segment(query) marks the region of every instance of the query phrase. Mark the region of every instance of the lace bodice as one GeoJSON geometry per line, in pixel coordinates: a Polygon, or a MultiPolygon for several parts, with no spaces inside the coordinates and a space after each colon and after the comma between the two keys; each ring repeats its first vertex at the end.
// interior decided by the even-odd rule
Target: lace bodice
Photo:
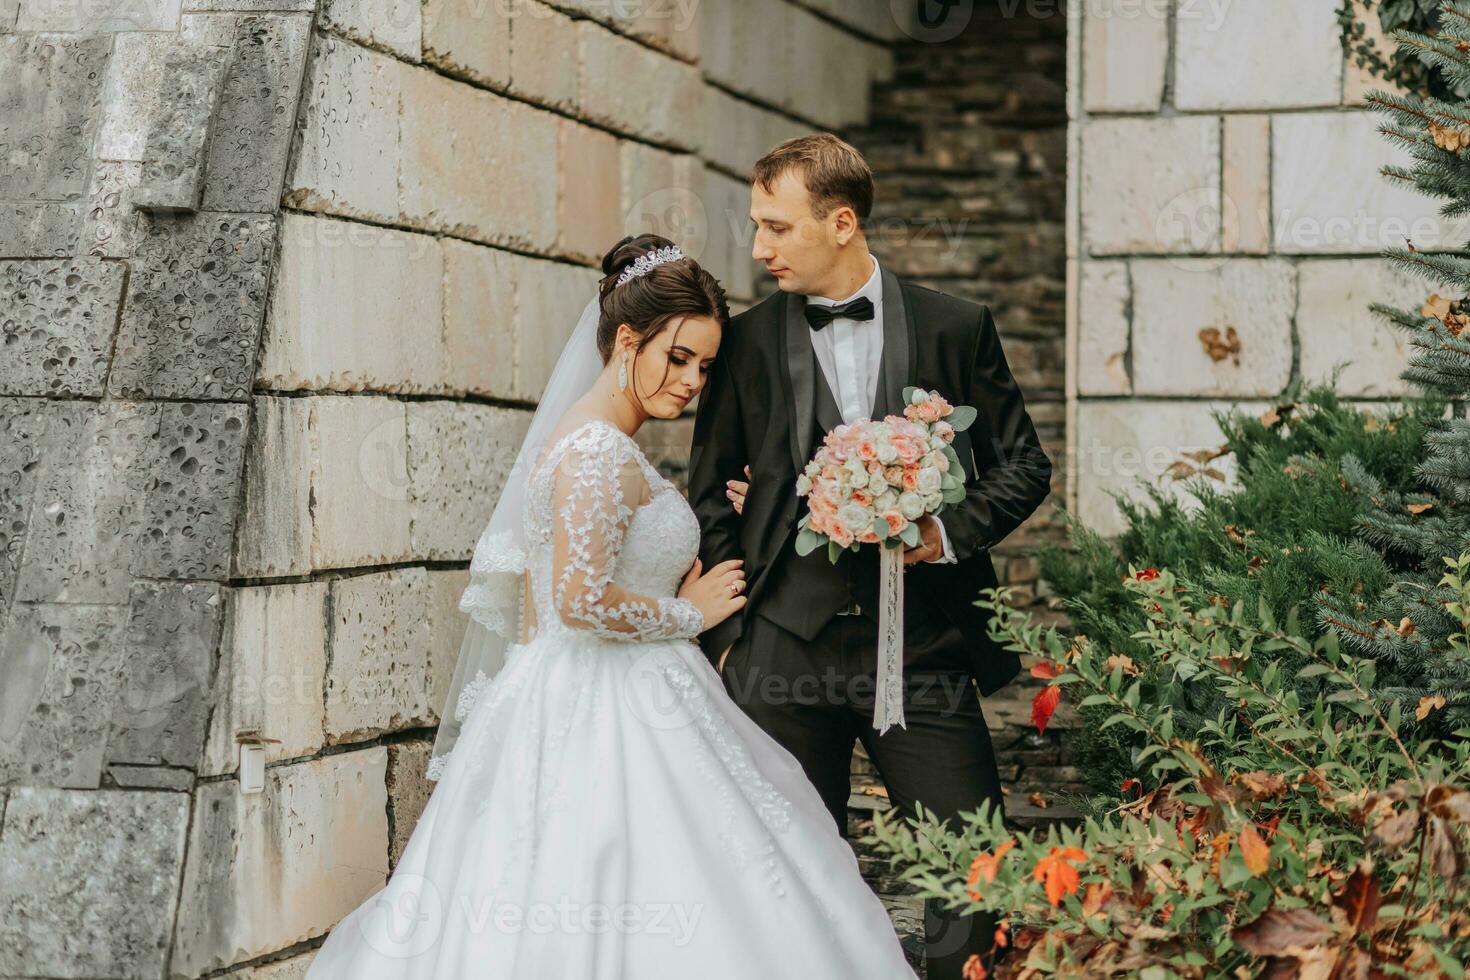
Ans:
{"type": "Polygon", "coordinates": [[[588,420],[562,437],[528,481],[524,528],[536,635],[552,630],[578,630],[613,639],[644,640],[696,637],[703,628],[703,616],[692,602],[676,597],[679,585],[698,554],[699,521],[678,489],[654,468],[633,439],[608,421],[588,420]]]}

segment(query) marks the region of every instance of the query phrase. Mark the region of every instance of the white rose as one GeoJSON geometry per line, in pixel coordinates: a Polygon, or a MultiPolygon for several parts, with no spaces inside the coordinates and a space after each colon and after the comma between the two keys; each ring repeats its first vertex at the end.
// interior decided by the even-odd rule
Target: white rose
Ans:
{"type": "Polygon", "coordinates": [[[812,481],[805,473],[797,478],[796,483],[796,491],[798,495],[804,495],[809,494],[813,486],[812,481]]]}
{"type": "Polygon", "coordinates": [[[937,467],[927,466],[919,471],[916,481],[918,492],[925,495],[933,494],[941,490],[941,475],[937,467]]]}
{"type": "Polygon", "coordinates": [[[916,520],[926,512],[923,499],[918,493],[909,491],[901,494],[897,501],[899,511],[910,521],[916,520]]]}
{"type": "Polygon", "coordinates": [[[917,406],[928,400],[929,394],[922,389],[916,389],[910,397],[910,404],[917,406]]]}
{"type": "Polygon", "coordinates": [[[943,502],[943,496],[942,492],[935,492],[924,496],[924,502],[926,510],[930,512],[937,511],[943,502]]]}
{"type": "Polygon", "coordinates": [[[897,504],[899,497],[898,493],[890,488],[876,498],[874,503],[874,507],[877,512],[884,512],[893,509],[897,504]]]}
{"type": "Polygon", "coordinates": [[[879,444],[877,448],[878,461],[885,466],[893,464],[898,458],[898,452],[891,442],[885,441],[879,444]]]}
{"type": "Polygon", "coordinates": [[[866,530],[871,523],[871,517],[867,509],[858,504],[849,502],[841,507],[837,513],[838,520],[856,534],[866,530]]]}
{"type": "Polygon", "coordinates": [[[881,472],[880,471],[870,473],[867,487],[870,493],[876,496],[882,495],[888,489],[888,485],[881,472]]]}
{"type": "Polygon", "coordinates": [[[869,476],[865,464],[855,457],[848,460],[846,466],[850,474],[850,483],[853,487],[862,488],[869,485],[869,476]]]}

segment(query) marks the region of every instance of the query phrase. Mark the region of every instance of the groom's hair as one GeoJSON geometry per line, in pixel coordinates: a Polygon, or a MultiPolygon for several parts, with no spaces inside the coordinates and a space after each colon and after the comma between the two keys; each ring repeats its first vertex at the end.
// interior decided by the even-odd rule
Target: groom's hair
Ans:
{"type": "Polygon", "coordinates": [[[772,192],[777,181],[788,171],[795,171],[800,175],[810,195],[813,213],[818,219],[825,218],[836,206],[851,206],[861,225],[869,218],[874,197],[874,178],[870,168],[860,151],[834,134],[823,132],[789,139],[779,144],[754,164],[750,176],[751,185],[759,184],[766,192],[772,192]]]}

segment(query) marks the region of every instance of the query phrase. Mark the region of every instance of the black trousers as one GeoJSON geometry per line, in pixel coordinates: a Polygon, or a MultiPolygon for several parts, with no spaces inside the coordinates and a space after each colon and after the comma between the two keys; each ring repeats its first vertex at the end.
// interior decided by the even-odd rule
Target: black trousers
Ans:
{"type": "MultiPolygon", "coordinates": [[[[947,620],[935,616],[905,622],[905,727],[894,726],[881,736],[872,724],[877,658],[878,623],[861,615],[835,616],[812,641],[805,641],[757,613],[728,654],[722,673],[727,692],[758,724],[799,760],[845,838],[854,739],[861,741],[887,787],[891,801],[901,814],[912,816],[916,800],[937,817],[951,821],[959,811],[976,809],[984,799],[998,809],[1004,804],[992,744],[964,652],[964,639],[947,620]]],[[[997,917],[990,913],[964,915],[931,898],[925,902],[926,963],[930,980],[961,980],[963,965],[973,952],[987,964],[997,917]]]]}

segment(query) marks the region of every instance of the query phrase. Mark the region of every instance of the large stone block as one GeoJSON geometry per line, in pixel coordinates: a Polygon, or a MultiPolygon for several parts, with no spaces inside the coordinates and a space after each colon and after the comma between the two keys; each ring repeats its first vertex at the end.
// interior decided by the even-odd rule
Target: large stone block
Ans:
{"type": "Polygon", "coordinates": [[[697,260],[705,253],[709,235],[709,217],[703,198],[704,167],[699,157],[691,154],[674,154],[634,141],[621,141],[620,234],[636,235],[646,233],[658,234],[677,242],[684,252],[697,260]]]}
{"type": "Polygon", "coordinates": [[[469,582],[469,568],[458,569],[428,570],[430,601],[428,613],[431,632],[431,644],[429,654],[431,681],[430,705],[433,710],[435,723],[441,720],[441,713],[449,693],[450,684],[469,622],[469,617],[458,609],[459,601],[469,582]]]}
{"type": "MultiPolygon", "coordinates": [[[[423,43],[423,5],[417,0],[325,0],[321,9],[322,24],[333,31],[371,47],[381,48],[397,54],[410,61],[420,60],[423,43]]],[[[477,9],[489,11],[499,8],[498,4],[477,5],[477,9]]],[[[466,5],[468,0],[455,0],[460,4],[466,5]]]]}
{"type": "Polygon", "coordinates": [[[16,30],[24,32],[38,31],[92,35],[117,32],[156,31],[170,32],[177,30],[181,5],[180,0],[146,0],[140,3],[123,0],[99,0],[89,3],[69,3],[58,0],[21,0],[16,30]]]}
{"type": "Polygon", "coordinates": [[[1129,0],[1095,0],[1082,7],[1082,24],[1085,39],[1081,45],[1082,57],[1083,104],[1088,112],[1129,111],[1156,112],[1161,104],[1169,55],[1169,8],[1164,5],[1138,4],[1129,0]]]}
{"type": "MultiPolygon", "coordinates": [[[[576,22],[561,12],[537,2],[522,2],[513,7],[511,40],[509,90],[514,94],[555,108],[574,111],[580,100],[578,53],[576,39],[576,22]]],[[[495,52],[499,64],[504,62],[504,47],[495,52]]]]}
{"type": "Polygon", "coordinates": [[[1289,381],[1292,363],[1292,323],[1296,301],[1296,276],[1293,266],[1281,260],[1232,259],[1214,271],[1185,268],[1169,260],[1136,260],[1132,263],[1133,305],[1132,373],[1135,393],[1154,395],[1202,395],[1270,397],[1280,392],[1289,381]]]}
{"type": "Polygon", "coordinates": [[[902,41],[904,35],[892,6],[888,4],[866,2],[862,0],[806,0],[805,5],[871,38],[887,42],[902,41]]]}
{"type": "Polygon", "coordinates": [[[80,258],[70,260],[0,261],[0,307],[6,311],[0,325],[0,346],[7,352],[0,366],[0,394],[101,397],[112,347],[112,334],[122,297],[124,267],[120,263],[80,258]]]}
{"type": "Polygon", "coordinates": [[[1410,241],[1420,250],[1457,250],[1470,233],[1470,218],[1447,221],[1437,215],[1441,202],[1384,178],[1380,171],[1386,165],[1410,166],[1412,158],[1376,131],[1383,121],[1375,112],[1331,112],[1278,114],[1272,121],[1272,200],[1276,251],[1287,253],[1380,253],[1383,249],[1410,241]]]}
{"type": "Polygon", "coordinates": [[[243,577],[269,577],[304,574],[312,569],[312,482],[315,448],[312,415],[314,399],[262,396],[253,400],[252,425],[244,473],[244,490],[233,575],[243,577]]]}
{"type": "MultiPolygon", "coordinates": [[[[892,55],[887,48],[862,39],[797,6],[793,6],[790,16],[790,33],[785,40],[789,74],[787,106],[798,115],[831,129],[862,125],[868,122],[870,88],[873,81],[890,76],[892,55]]],[[[768,66],[771,59],[769,53],[761,61],[768,66]]]]}
{"type": "Polygon", "coordinates": [[[0,845],[0,972],[7,976],[106,977],[121,980],[153,980],[164,975],[183,856],[190,801],[186,793],[113,791],[91,792],[18,788],[11,790],[0,845]]]}
{"type": "Polygon", "coordinates": [[[104,401],[45,408],[47,427],[40,463],[16,596],[25,601],[127,603],[130,575],[158,578],[224,578],[234,523],[234,497],[244,445],[244,406],[171,402],[136,403],[104,401]]]}
{"type": "Polygon", "coordinates": [[[441,331],[443,261],[439,241],[432,237],[324,217],[289,214],[282,215],[282,251],[256,379],[274,390],[318,389],[428,392],[439,386],[443,357],[441,331]]]}
{"type": "Polygon", "coordinates": [[[16,578],[21,562],[37,484],[54,443],[48,436],[53,418],[59,416],[58,425],[67,425],[69,418],[86,409],[81,406],[57,402],[0,397],[0,612],[8,607],[15,593],[16,578]]]}
{"type": "Polygon", "coordinates": [[[386,779],[387,749],[379,747],[268,769],[264,793],[242,795],[234,779],[201,785],[195,805],[171,965],[172,975],[193,977],[284,948],[322,934],[386,882],[388,843],[386,779]]]}
{"type": "Polygon", "coordinates": [[[1101,119],[1087,123],[1082,130],[1081,208],[1086,247],[1095,255],[1141,253],[1213,252],[1220,248],[1220,126],[1214,117],[1177,117],[1150,119],[1101,119]]]}
{"type": "Polygon", "coordinates": [[[784,115],[767,110],[712,86],[705,86],[704,137],[701,150],[704,157],[738,173],[746,173],[761,156],[784,140],[810,132],[810,127],[784,115]]]}
{"type": "Polygon", "coordinates": [[[1222,231],[1224,251],[1264,255],[1270,249],[1270,133],[1271,121],[1268,115],[1232,114],[1224,117],[1222,191],[1222,231]]]}
{"type": "Polygon", "coordinates": [[[312,568],[322,569],[402,561],[410,558],[410,503],[406,456],[405,403],[385,398],[338,396],[315,399],[311,422],[313,436],[311,489],[313,528],[312,568]]]}
{"type": "Polygon", "coordinates": [[[517,271],[516,372],[515,396],[518,400],[539,401],[556,361],[587,304],[595,295],[600,271],[564,263],[522,258],[517,271]]]}
{"type": "Polygon", "coordinates": [[[579,86],[581,113],[590,120],[664,144],[690,149],[698,146],[704,86],[697,68],[619,36],[591,21],[577,22],[577,41],[581,66],[579,86]]]}
{"type": "Polygon", "coordinates": [[[325,689],[325,721],[328,744],[353,741],[404,728],[430,724],[439,706],[430,704],[433,688],[431,665],[426,655],[432,634],[425,610],[431,600],[427,571],[419,566],[333,580],[330,589],[329,650],[325,689]]]}
{"type": "Polygon", "coordinates": [[[427,69],[404,68],[401,123],[402,157],[400,208],[404,219],[417,226],[475,240],[546,252],[555,245],[557,182],[546,177],[559,171],[558,116],[455,81],[427,69]]]}
{"type": "Polygon", "coordinates": [[[557,224],[559,231],[557,251],[582,261],[599,262],[606,251],[620,236],[621,216],[611,202],[619,201],[620,173],[619,139],[606,132],[563,119],[560,124],[558,211],[557,224]]]}
{"type": "Polygon", "coordinates": [[[709,229],[707,242],[701,264],[718,277],[731,297],[750,299],[754,297],[754,266],[751,256],[752,234],[749,220],[750,190],[745,182],[736,180],[707,167],[704,174],[702,199],[705,206],[709,229]]]}
{"type": "Polygon", "coordinates": [[[407,407],[412,552],[416,559],[441,560],[467,560],[488,520],[529,425],[530,412],[454,401],[411,401],[407,407]]]}
{"type": "Polygon", "coordinates": [[[508,398],[514,393],[515,373],[516,275],[526,259],[502,250],[446,238],[442,241],[444,269],[443,389],[453,393],[469,393],[508,398]]]}
{"type": "Polygon", "coordinates": [[[231,55],[229,48],[206,45],[176,45],[163,52],[159,92],[151,108],[141,176],[132,198],[136,207],[153,211],[197,211],[203,190],[205,156],[218,101],[231,55]]]}
{"type": "Polygon", "coordinates": [[[176,33],[140,32],[119,33],[113,40],[113,53],[107,64],[101,109],[100,127],[96,145],[96,156],[102,160],[141,162],[150,128],[152,111],[163,85],[164,63],[169,50],[180,45],[176,33]]]}
{"type": "Polygon", "coordinates": [[[85,204],[81,201],[0,202],[0,253],[11,256],[51,257],[64,258],[78,254],[82,249],[81,245],[85,222],[85,204]]]}
{"type": "Polygon", "coordinates": [[[540,4],[487,2],[477,0],[424,0],[422,11],[422,60],[455,75],[460,75],[493,87],[502,88],[511,81],[512,49],[512,21],[524,8],[540,4]]]}
{"type": "Polygon", "coordinates": [[[398,218],[399,122],[401,75],[406,69],[393,58],[325,35],[313,46],[302,138],[287,182],[285,204],[296,208],[390,221],[398,218]]]}
{"type": "Polygon", "coordinates": [[[21,601],[126,605],[136,549],[140,548],[138,517],[149,483],[146,464],[154,458],[149,446],[158,436],[160,403],[102,402],[54,402],[33,409],[45,415],[46,430],[36,465],[38,469],[15,595],[21,601]]]}
{"type": "Polygon", "coordinates": [[[1176,15],[1174,103],[1184,110],[1296,108],[1339,104],[1343,63],[1337,16],[1338,0],[1234,0],[1227,4],[1183,4],[1176,15]]]}
{"type": "Polygon", "coordinates": [[[315,581],[277,585],[242,587],[230,591],[216,690],[216,703],[212,716],[200,775],[212,776],[237,772],[239,757],[236,735],[249,730],[277,741],[264,744],[267,763],[314,754],[325,744],[323,690],[326,668],[326,581],[315,581]]]}
{"type": "MultiPolygon", "coordinates": [[[[101,95],[112,39],[106,36],[42,36],[31,34],[0,34],[0,77],[7,81],[0,93],[0,200],[66,200],[80,197],[85,190],[90,156],[101,120],[101,95]]],[[[20,31],[55,29],[26,23],[35,6],[27,5],[22,7],[20,31]]],[[[57,10],[78,11],[78,6],[56,3],[57,10]]],[[[5,256],[50,254],[6,251],[5,256]]]]}
{"type": "Polygon", "coordinates": [[[157,427],[135,467],[135,484],[144,488],[131,529],[135,543],[130,570],[134,575],[156,578],[193,579],[223,579],[227,575],[236,516],[235,499],[244,459],[247,409],[245,405],[216,403],[163,403],[157,406],[157,427]]]}
{"type": "MultiPolygon", "coordinates": [[[[1075,467],[1079,516],[1085,525],[1103,535],[1116,535],[1124,530],[1123,518],[1112,496],[1117,493],[1133,500],[1147,501],[1144,485],[1151,485],[1186,507],[1197,504],[1197,498],[1185,482],[1174,479],[1169,468],[1182,459],[1193,468],[1199,464],[1184,458],[1183,453],[1217,450],[1225,439],[1210,411],[1234,409],[1257,414],[1264,411],[1267,403],[1154,400],[1143,401],[1082,399],[1076,410],[1075,467]]],[[[1214,485],[1233,486],[1237,461],[1226,455],[1206,464],[1219,472],[1225,483],[1217,484],[1212,476],[1197,477],[1214,485]]]]}
{"type": "Polygon", "coordinates": [[[81,236],[76,249],[90,256],[115,258],[130,257],[146,235],[149,224],[148,214],[133,207],[131,194],[141,178],[142,164],[138,161],[121,160],[117,161],[100,160],[95,163],[80,229],[81,236]]]}
{"type": "Polygon", "coordinates": [[[138,245],[131,266],[127,300],[121,320],[109,392],[116,397],[243,399],[249,396],[266,296],[266,283],[275,244],[275,219],[269,215],[205,212],[184,216],[153,215],[147,236],[138,245]]]}
{"type": "Polygon", "coordinates": [[[198,768],[210,709],[210,688],[223,613],[222,586],[211,582],[174,583],[138,581],[133,584],[118,697],[112,711],[106,761],[120,764],[198,768]]]}
{"type": "Polygon", "coordinates": [[[1123,261],[1083,261],[1079,270],[1079,287],[1077,362],[1074,366],[1079,393],[1086,395],[1129,394],[1132,388],[1129,366],[1130,344],[1130,314],[1132,307],[1132,289],[1127,263],[1123,261]]]}
{"type": "MultiPolygon", "coordinates": [[[[6,681],[0,691],[0,784],[97,788],[106,754],[110,719],[118,698],[127,615],[126,606],[38,604],[15,603],[0,639],[0,669],[6,681]]],[[[8,917],[0,920],[0,935],[5,928],[8,917]]],[[[8,976],[14,971],[0,966],[8,976]]],[[[0,943],[0,949],[14,947],[0,943]]]]}
{"type": "MultiPolygon", "coordinates": [[[[279,206],[301,91],[302,65],[307,53],[311,18],[307,13],[277,13],[235,16],[215,13],[183,16],[181,37],[194,43],[232,47],[232,59],[218,104],[208,151],[203,207],[208,210],[274,212],[279,206]]],[[[290,0],[271,4],[278,11],[291,5],[290,0]]]]}
{"type": "Polygon", "coordinates": [[[387,788],[390,810],[390,865],[396,867],[435,786],[427,779],[426,772],[432,749],[432,742],[424,740],[389,743],[388,752],[387,788]]]}
{"type": "Polygon", "coordinates": [[[797,54],[788,47],[793,30],[795,8],[784,0],[749,0],[741,4],[700,4],[698,19],[701,66],[706,76],[728,88],[772,105],[789,107],[792,71],[791,56],[797,54]]]}
{"type": "Polygon", "coordinates": [[[1426,280],[1398,269],[1388,262],[1376,257],[1360,259],[1329,259],[1305,261],[1299,265],[1300,299],[1296,320],[1300,344],[1300,369],[1303,379],[1324,382],[1338,365],[1344,366],[1335,387],[1345,397],[1403,396],[1415,390],[1399,376],[1407,366],[1410,352],[1407,336],[1367,309],[1371,302],[1417,311],[1435,288],[1426,280]]]}

